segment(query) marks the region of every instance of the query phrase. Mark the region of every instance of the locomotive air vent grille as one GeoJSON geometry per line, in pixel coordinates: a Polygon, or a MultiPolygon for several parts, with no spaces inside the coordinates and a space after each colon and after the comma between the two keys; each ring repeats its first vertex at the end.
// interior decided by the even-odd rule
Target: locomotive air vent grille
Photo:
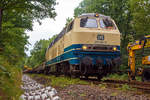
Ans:
{"type": "Polygon", "coordinates": [[[114,49],[111,47],[107,47],[109,46],[105,47],[107,46],[103,47],[99,46],[95,46],[94,45],[93,50],[101,50],[108,51],[112,51],[114,49]]]}

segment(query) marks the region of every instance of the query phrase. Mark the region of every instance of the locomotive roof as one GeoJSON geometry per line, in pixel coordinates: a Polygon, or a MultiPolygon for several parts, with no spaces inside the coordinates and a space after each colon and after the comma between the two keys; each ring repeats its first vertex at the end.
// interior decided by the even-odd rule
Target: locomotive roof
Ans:
{"type": "MultiPolygon", "coordinates": [[[[83,13],[83,14],[79,16],[79,18],[84,17],[96,17],[94,16],[98,13],[83,13]]],[[[102,14],[97,14],[100,16],[98,17],[110,18],[112,18],[110,16],[106,16],[102,14]]]]}

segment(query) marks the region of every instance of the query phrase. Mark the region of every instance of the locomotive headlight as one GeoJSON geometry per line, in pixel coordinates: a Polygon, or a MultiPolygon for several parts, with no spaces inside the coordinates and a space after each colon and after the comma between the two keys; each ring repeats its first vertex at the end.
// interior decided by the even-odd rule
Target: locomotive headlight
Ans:
{"type": "Polygon", "coordinates": [[[84,45],[83,47],[82,45],[82,49],[85,50],[87,49],[87,46],[84,45]]]}
{"type": "Polygon", "coordinates": [[[97,13],[96,12],[95,17],[99,17],[99,14],[97,13]]]}
{"type": "Polygon", "coordinates": [[[115,47],[112,48],[114,49],[112,50],[117,51],[117,48],[115,47]]]}

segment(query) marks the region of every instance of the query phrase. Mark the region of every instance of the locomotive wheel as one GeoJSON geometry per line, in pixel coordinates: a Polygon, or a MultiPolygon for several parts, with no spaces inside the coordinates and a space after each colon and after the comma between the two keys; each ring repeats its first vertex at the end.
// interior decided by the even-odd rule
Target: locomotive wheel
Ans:
{"type": "Polygon", "coordinates": [[[77,78],[74,74],[70,74],[70,78],[77,78]]]}
{"type": "Polygon", "coordinates": [[[70,65],[69,70],[70,77],[75,78],[79,78],[80,76],[80,72],[77,67],[79,66],[74,65],[70,65]]]}
{"type": "Polygon", "coordinates": [[[74,65],[70,65],[69,69],[70,67],[70,74],[71,78],[77,78],[77,76],[75,72],[74,71],[76,66],[74,65]]]}
{"type": "Polygon", "coordinates": [[[103,76],[102,75],[98,75],[97,78],[99,82],[101,80],[103,76]]]}
{"type": "Polygon", "coordinates": [[[73,66],[69,64],[69,72],[70,78],[75,78],[73,71],[73,66]]]}
{"type": "Polygon", "coordinates": [[[60,72],[62,72],[64,76],[69,76],[70,78],[70,66],[69,62],[64,62],[62,65],[62,71],[60,72]]]}
{"type": "Polygon", "coordinates": [[[49,66],[50,67],[45,67],[44,74],[48,75],[50,71],[51,67],[49,66]]]}
{"type": "Polygon", "coordinates": [[[85,75],[85,79],[89,80],[88,79],[89,75],[85,75]]]}
{"type": "Polygon", "coordinates": [[[56,64],[55,67],[56,67],[56,71],[55,76],[58,77],[61,73],[61,68],[60,64],[56,64]]]}
{"type": "Polygon", "coordinates": [[[88,73],[88,69],[89,67],[84,65],[80,65],[80,71],[82,75],[86,75],[88,73]]]}

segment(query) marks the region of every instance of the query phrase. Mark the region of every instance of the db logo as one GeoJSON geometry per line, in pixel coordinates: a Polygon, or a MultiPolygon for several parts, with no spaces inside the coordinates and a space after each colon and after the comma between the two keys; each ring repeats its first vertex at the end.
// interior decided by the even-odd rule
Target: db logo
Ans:
{"type": "Polygon", "coordinates": [[[104,35],[100,34],[97,35],[97,40],[104,40],[104,35]]]}

